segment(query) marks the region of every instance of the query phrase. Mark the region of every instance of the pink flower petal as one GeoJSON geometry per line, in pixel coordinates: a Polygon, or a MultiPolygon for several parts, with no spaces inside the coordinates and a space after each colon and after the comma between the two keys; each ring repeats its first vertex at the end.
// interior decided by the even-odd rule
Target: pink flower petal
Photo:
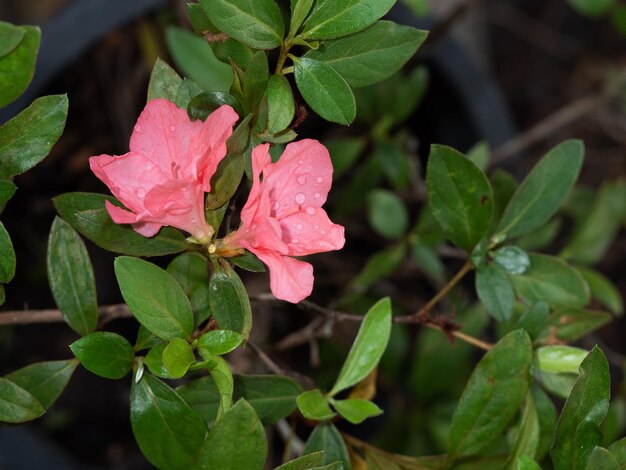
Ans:
{"type": "Polygon", "coordinates": [[[280,220],[280,224],[283,232],[283,240],[289,245],[289,255],[294,256],[303,256],[315,253],[337,250],[343,248],[345,242],[344,233],[344,227],[340,225],[332,223],[327,214],[322,208],[307,207],[306,210],[297,213],[280,220]]]}
{"type": "Polygon", "coordinates": [[[313,267],[308,263],[267,251],[261,250],[252,250],[259,258],[264,263],[268,266],[270,277],[270,287],[273,294],[276,298],[290,302],[297,303],[310,295],[313,288],[313,267]]]}
{"type": "Polygon", "coordinates": [[[113,204],[107,200],[105,203],[106,208],[113,221],[118,224],[132,224],[132,228],[137,232],[146,237],[150,237],[156,234],[163,225],[157,223],[143,222],[138,222],[138,217],[135,213],[127,211],[113,204]]]}
{"type": "Polygon", "coordinates": [[[253,149],[251,157],[253,169],[253,184],[247,201],[241,212],[241,220],[246,225],[251,225],[254,217],[258,214],[261,216],[268,216],[271,209],[267,193],[262,199],[261,195],[264,185],[261,185],[260,178],[261,173],[271,164],[271,158],[269,152],[269,144],[261,144],[253,149]]]}

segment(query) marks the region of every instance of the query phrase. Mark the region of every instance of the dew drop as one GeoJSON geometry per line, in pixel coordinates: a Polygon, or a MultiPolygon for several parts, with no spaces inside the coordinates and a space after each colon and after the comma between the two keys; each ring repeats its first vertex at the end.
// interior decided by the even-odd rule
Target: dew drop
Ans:
{"type": "Polygon", "coordinates": [[[297,177],[297,181],[300,185],[304,185],[306,182],[306,177],[302,175],[297,177]]]}
{"type": "Polygon", "coordinates": [[[322,178],[324,177],[318,176],[316,180],[318,184],[319,183],[321,183],[325,180],[322,178]]]}
{"type": "Polygon", "coordinates": [[[298,204],[302,204],[306,201],[306,197],[304,193],[297,193],[295,196],[295,202],[298,204]]]}
{"type": "Polygon", "coordinates": [[[304,161],[303,159],[299,159],[298,163],[301,165],[305,162],[304,161]]]}
{"type": "Polygon", "coordinates": [[[272,209],[275,211],[277,211],[280,207],[280,206],[279,202],[274,202],[272,205],[272,209]]]}
{"type": "Polygon", "coordinates": [[[299,243],[299,239],[295,238],[292,238],[291,241],[292,244],[297,244],[299,243]]]}
{"type": "Polygon", "coordinates": [[[303,224],[300,224],[300,223],[296,225],[296,229],[298,230],[302,230],[303,228],[303,224]]]}
{"type": "Polygon", "coordinates": [[[170,126],[169,130],[172,132],[175,132],[176,130],[176,126],[170,126]]]}
{"type": "Polygon", "coordinates": [[[306,209],[306,213],[309,215],[315,215],[316,213],[316,209],[312,207],[307,207],[306,209]]]}
{"type": "Polygon", "coordinates": [[[141,132],[141,126],[138,124],[137,123],[134,127],[134,131],[139,132],[141,132]]]}
{"type": "Polygon", "coordinates": [[[140,188],[136,190],[136,193],[137,197],[141,198],[145,197],[146,192],[145,191],[143,188],[140,188]]]}
{"type": "Polygon", "coordinates": [[[322,196],[321,195],[319,192],[315,192],[314,195],[315,198],[318,199],[322,196]]]}
{"type": "Polygon", "coordinates": [[[314,228],[316,230],[318,230],[319,229],[319,225],[315,225],[314,228]]]}
{"type": "Polygon", "coordinates": [[[326,234],[326,230],[321,230],[320,233],[321,235],[325,235],[326,234]]]}

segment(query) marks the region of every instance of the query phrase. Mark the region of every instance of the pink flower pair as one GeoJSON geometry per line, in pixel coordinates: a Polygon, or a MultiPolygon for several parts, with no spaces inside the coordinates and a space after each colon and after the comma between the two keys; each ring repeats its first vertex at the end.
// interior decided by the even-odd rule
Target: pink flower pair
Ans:
{"type": "MultiPolygon", "coordinates": [[[[163,225],[176,227],[190,233],[200,243],[209,244],[215,231],[206,222],[204,211],[204,193],[211,190],[210,181],[219,163],[226,154],[226,142],[238,117],[231,107],[224,105],[210,115],[205,122],[189,120],[187,113],[167,100],[157,99],[149,102],[137,121],[130,142],[130,152],[121,156],[100,155],[89,158],[91,169],[130,211],[115,206],[107,202],[107,211],[116,223],[132,224],[133,229],[145,236],[154,236],[163,225]]],[[[291,258],[320,252],[341,249],[344,243],[344,227],[332,223],[322,207],[332,183],[332,163],[325,147],[313,139],[288,144],[278,163],[271,163],[268,143],[256,147],[252,154],[254,179],[249,198],[241,213],[241,228],[224,239],[222,245],[230,249],[245,248],[254,253],[269,267],[271,290],[277,298],[296,303],[311,294],[313,283],[313,270],[310,264],[291,258]]]]}

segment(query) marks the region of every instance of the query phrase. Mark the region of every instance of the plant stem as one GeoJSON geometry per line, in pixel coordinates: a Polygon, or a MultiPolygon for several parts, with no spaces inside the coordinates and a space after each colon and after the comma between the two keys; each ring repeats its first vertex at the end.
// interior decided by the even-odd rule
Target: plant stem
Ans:
{"type": "Polygon", "coordinates": [[[290,38],[286,38],[284,42],[282,43],[278,60],[275,71],[275,74],[281,74],[290,49],[291,49],[292,45],[290,38]]]}

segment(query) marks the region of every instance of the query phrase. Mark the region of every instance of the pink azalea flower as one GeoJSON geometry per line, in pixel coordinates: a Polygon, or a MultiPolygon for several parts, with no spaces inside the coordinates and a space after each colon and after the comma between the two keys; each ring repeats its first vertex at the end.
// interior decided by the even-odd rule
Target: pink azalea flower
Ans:
{"type": "Polygon", "coordinates": [[[308,139],[288,144],[278,163],[271,163],[268,144],[259,145],[252,151],[253,183],[249,197],[241,213],[241,227],[224,239],[224,248],[243,247],[255,254],[270,269],[270,286],[275,297],[295,304],[311,294],[313,285],[313,269],[310,264],[290,257],[342,249],[344,242],[344,227],[333,223],[322,208],[332,183],[332,164],[327,149],[316,140],[308,139]]]}
{"type": "Polygon", "coordinates": [[[106,207],[113,221],[120,224],[131,224],[134,230],[147,237],[155,235],[162,226],[174,226],[191,234],[199,241],[206,244],[213,234],[213,228],[206,223],[204,212],[204,193],[210,191],[210,180],[227,151],[226,142],[238,117],[231,107],[224,105],[211,114],[205,121],[190,121],[186,111],[163,99],[154,99],[147,104],[137,121],[130,140],[130,152],[120,156],[103,155],[91,157],[89,161],[93,172],[130,211],[106,202],[106,207]]]}

